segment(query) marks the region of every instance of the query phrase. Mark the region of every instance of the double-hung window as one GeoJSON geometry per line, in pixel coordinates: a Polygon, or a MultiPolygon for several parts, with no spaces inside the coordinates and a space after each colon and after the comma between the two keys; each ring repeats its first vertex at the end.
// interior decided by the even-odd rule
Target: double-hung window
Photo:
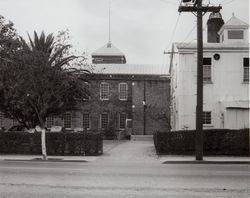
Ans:
{"type": "Polygon", "coordinates": [[[83,118],[82,122],[83,124],[83,129],[90,129],[90,115],[87,113],[83,113],[83,118]]]}
{"type": "Polygon", "coordinates": [[[203,120],[203,124],[207,125],[211,125],[212,123],[212,118],[211,111],[204,111],[203,114],[203,118],[202,116],[203,120]]]}
{"type": "Polygon", "coordinates": [[[72,127],[72,120],[71,113],[65,113],[63,117],[64,128],[67,129],[71,129],[72,127]]]}
{"type": "Polygon", "coordinates": [[[46,119],[46,127],[48,128],[52,128],[50,127],[54,126],[54,117],[52,116],[48,117],[46,119]]]}
{"type": "Polygon", "coordinates": [[[249,58],[243,58],[243,82],[249,82],[249,58]]]}
{"type": "Polygon", "coordinates": [[[119,99],[122,100],[127,100],[128,96],[128,87],[127,83],[120,83],[119,86],[119,99]]]}
{"type": "Polygon", "coordinates": [[[203,58],[203,82],[207,82],[208,83],[212,82],[212,68],[211,70],[212,66],[212,59],[210,58],[203,58]]]}
{"type": "Polygon", "coordinates": [[[100,85],[100,99],[103,100],[109,100],[109,84],[105,82],[102,82],[100,85]]]}
{"type": "Polygon", "coordinates": [[[100,119],[101,125],[101,129],[107,129],[108,128],[109,120],[108,113],[102,113],[100,119]]]}

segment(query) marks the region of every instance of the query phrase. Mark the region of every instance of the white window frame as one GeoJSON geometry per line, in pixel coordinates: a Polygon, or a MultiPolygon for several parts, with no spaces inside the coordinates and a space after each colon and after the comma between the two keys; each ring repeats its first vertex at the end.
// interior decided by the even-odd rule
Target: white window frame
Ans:
{"type": "Polygon", "coordinates": [[[242,82],[245,83],[249,83],[249,65],[248,68],[248,81],[246,81],[244,77],[245,73],[245,70],[244,59],[247,58],[249,59],[249,57],[243,57],[242,62],[242,66],[243,70],[242,75],[242,82]]]}
{"type": "MultiPolygon", "coordinates": [[[[210,110],[204,110],[202,116],[202,120],[203,126],[212,126],[213,122],[212,118],[213,119],[212,111],[210,110]],[[204,113],[210,113],[210,123],[204,123],[204,113]]],[[[205,122],[207,120],[205,115],[205,122]]]]}
{"type": "Polygon", "coordinates": [[[119,116],[119,129],[126,129],[126,125],[127,115],[126,113],[120,113],[119,116]],[[124,115],[125,115],[124,126],[125,127],[121,128],[121,116],[124,115]]]}
{"type": "Polygon", "coordinates": [[[84,122],[84,115],[88,115],[88,128],[85,129],[90,130],[91,126],[90,114],[87,112],[83,112],[82,115],[82,126],[85,131],[84,122]]]}
{"type": "Polygon", "coordinates": [[[204,65],[204,63],[202,68],[203,70],[203,83],[206,84],[211,84],[213,79],[212,77],[213,75],[212,69],[213,67],[213,61],[212,57],[203,57],[203,59],[208,58],[211,60],[211,65],[204,65]],[[210,80],[205,80],[204,77],[204,67],[207,67],[210,66],[210,80]]]}
{"type": "Polygon", "coordinates": [[[103,130],[107,129],[109,124],[109,114],[105,112],[103,113],[101,113],[100,116],[100,128],[103,130]],[[107,115],[107,127],[105,128],[103,128],[103,124],[102,121],[103,121],[102,117],[103,115],[107,115]]]}
{"type": "Polygon", "coordinates": [[[119,100],[123,101],[127,101],[128,99],[128,84],[124,82],[120,83],[119,84],[119,89],[118,87],[119,95],[119,100]],[[122,89],[121,86],[125,86],[125,92],[126,93],[122,93],[122,89]],[[125,97],[120,97],[124,95],[122,94],[124,94],[125,97]]]}
{"type": "Polygon", "coordinates": [[[55,118],[52,116],[50,116],[46,118],[46,126],[48,129],[52,129],[50,128],[55,125],[55,118]],[[50,127],[48,127],[48,122],[51,122],[52,123],[50,127]],[[51,120],[50,121],[50,119],[51,119],[51,120]]]}
{"type": "Polygon", "coordinates": [[[110,94],[110,90],[109,83],[105,82],[102,82],[100,85],[100,100],[109,100],[110,94]],[[107,96],[105,96],[106,94],[103,94],[104,89],[103,91],[102,87],[103,85],[107,86],[107,92],[107,96]]]}
{"type": "Polygon", "coordinates": [[[63,117],[63,126],[65,129],[72,129],[72,113],[70,112],[66,112],[63,117]],[[65,120],[66,114],[69,114],[70,116],[70,128],[69,127],[65,127],[65,120]]]}

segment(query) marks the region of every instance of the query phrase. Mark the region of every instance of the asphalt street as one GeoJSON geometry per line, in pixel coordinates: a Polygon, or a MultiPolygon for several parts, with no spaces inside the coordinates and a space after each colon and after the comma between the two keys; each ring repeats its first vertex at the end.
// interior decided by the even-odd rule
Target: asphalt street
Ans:
{"type": "Polygon", "coordinates": [[[0,198],[25,198],[76,197],[97,198],[102,197],[106,198],[119,197],[123,198],[142,197],[146,198],[167,197],[250,197],[250,165],[244,164],[163,164],[155,154],[152,141],[129,141],[116,144],[105,152],[102,156],[91,162],[52,162],[30,161],[0,161],[0,198]]]}

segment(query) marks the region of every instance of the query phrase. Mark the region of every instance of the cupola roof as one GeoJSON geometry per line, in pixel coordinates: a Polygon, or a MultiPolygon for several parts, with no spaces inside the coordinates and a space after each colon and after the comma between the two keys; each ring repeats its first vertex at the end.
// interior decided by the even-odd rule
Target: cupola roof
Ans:
{"type": "Polygon", "coordinates": [[[115,46],[110,42],[107,43],[107,44],[98,49],[92,53],[92,56],[125,56],[123,52],[122,52],[115,46]]]}

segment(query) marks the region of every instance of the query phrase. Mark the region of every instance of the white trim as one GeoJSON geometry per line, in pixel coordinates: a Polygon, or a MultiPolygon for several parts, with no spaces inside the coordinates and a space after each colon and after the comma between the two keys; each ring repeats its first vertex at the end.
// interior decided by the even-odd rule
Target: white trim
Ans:
{"type": "Polygon", "coordinates": [[[110,96],[110,88],[109,83],[105,82],[101,82],[100,85],[100,100],[104,101],[105,100],[109,100],[110,96]],[[102,85],[107,85],[108,87],[108,98],[102,98],[102,85]]]}
{"type": "MultiPolygon", "coordinates": [[[[213,111],[211,110],[204,110],[203,108],[203,113],[205,112],[210,112],[211,114],[211,123],[209,124],[203,124],[204,127],[212,127],[213,125],[213,111]]],[[[203,115],[202,113],[202,123],[203,121],[203,115]]]]}
{"type": "Polygon", "coordinates": [[[100,129],[105,130],[105,128],[102,128],[102,115],[105,114],[107,115],[107,127],[109,124],[109,114],[106,112],[104,112],[100,114],[100,129]]]}
{"type": "Polygon", "coordinates": [[[91,128],[91,117],[89,112],[83,112],[82,115],[82,124],[83,130],[85,130],[84,125],[84,114],[88,115],[88,118],[89,122],[88,123],[89,127],[85,129],[90,130],[91,128]]]}
{"type": "MultiPolygon", "coordinates": [[[[205,81],[204,78],[204,71],[203,69],[203,83],[204,85],[208,84],[212,84],[213,82],[213,67],[214,63],[213,60],[214,62],[213,57],[209,56],[204,56],[203,59],[206,58],[210,58],[211,60],[210,70],[211,76],[211,80],[209,81],[205,81]]],[[[203,68],[204,70],[204,65],[203,64],[202,70],[203,68]]],[[[209,66],[210,65],[205,65],[205,66],[209,66]]]]}
{"type": "Polygon", "coordinates": [[[126,82],[122,82],[118,84],[119,99],[119,100],[123,101],[127,101],[128,99],[128,84],[126,82]],[[127,98],[121,98],[121,87],[120,86],[122,85],[126,85],[126,94],[125,97],[127,98]]]}
{"type": "Polygon", "coordinates": [[[126,122],[126,129],[128,129],[128,124],[128,122],[131,122],[131,128],[129,128],[130,129],[134,128],[132,126],[132,119],[128,119],[127,117],[126,122]]]}

